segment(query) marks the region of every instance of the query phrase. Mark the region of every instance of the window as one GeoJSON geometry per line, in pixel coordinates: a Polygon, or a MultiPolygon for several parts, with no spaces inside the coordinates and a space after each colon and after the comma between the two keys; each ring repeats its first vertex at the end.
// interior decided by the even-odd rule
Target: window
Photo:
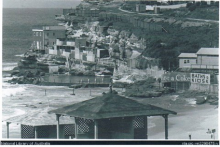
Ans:
{"type": "Polygon", "coordinates": [[[53,36],[55,36],[55,33],[53,33],[53,36]]]}
{"type": "Polygon", "coordinates": [[[39,36],[41,36],[41,32],[39,32],[39,36]]]}
{"type": "Polygon", "coordinates": [[[190,63],[190,60],[184,60],[184,64],[190,63]]]}
{"type": "Polygon", "coordinates": [[[35,36],[36,32],[33,32],[33,36],[35,36]]]}
{"type": "Polygon", "coordinates": [[[36,32],[36,36],[38,36],[38,32],[36,32]]]}
{"type": "Polygon", "coordinates": [[[49,33],[47,33],[47,36],[49,36],[49,33]]]}

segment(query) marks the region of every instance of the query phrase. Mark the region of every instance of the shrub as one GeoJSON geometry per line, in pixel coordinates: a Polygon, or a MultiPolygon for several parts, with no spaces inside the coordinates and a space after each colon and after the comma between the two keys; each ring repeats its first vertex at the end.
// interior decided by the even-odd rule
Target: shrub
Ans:
{"type": "Polygon", "coordinates": [[[191,5],[188,9],[190,10],[188,11],[192,11],[191,12],[195,10],[196,9],[196,5],[191,5]]]}

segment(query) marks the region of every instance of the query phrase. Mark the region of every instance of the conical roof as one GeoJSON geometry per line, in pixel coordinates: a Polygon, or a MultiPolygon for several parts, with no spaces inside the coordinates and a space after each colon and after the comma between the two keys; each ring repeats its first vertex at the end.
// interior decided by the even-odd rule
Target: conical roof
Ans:
{"type": "Polygon", "coordinates": [[[49,113],[54,113],[63,115],[67,115],[77,117],[89,119],[98,119],[107,118],[120,117],[139,116],[143,115],[148,116],[158,115],[169,114],[177,114],[176,112],[168,110],[148,104],[142,104],[134,100],[126,98],[122,96],[112,93],[108,93],[101,96],[91,99],[77,103],[60,108],[55,110],[49,111],[49,113]]]}
{"type": "MultiPolygon", "coordinates": [[[[4,121],[8,122],[21,124],[25,125],[36,126],[56,125],[56,118],[55,114],[48,114],[48,107],[47,109],[34,111],[33,112],[29,112],[23,115],[16,116],[9,118],[5,120],[4,121]]],[[[74,124],[75,122],[74,118],[72,118],[68,116],[61,116],[60,120],[60,124],[74,124]]]]}

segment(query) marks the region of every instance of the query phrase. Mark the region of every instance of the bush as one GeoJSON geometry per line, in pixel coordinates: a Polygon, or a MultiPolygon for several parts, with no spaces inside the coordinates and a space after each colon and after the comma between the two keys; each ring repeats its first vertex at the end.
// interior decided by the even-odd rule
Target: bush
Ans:
{"type": "Polygon", "coordinates": [[[196,9],[196,5],[191,5],[188,9],[190,10],[188,11],[192,11],[191,12],[195,10],[196,9]]]}

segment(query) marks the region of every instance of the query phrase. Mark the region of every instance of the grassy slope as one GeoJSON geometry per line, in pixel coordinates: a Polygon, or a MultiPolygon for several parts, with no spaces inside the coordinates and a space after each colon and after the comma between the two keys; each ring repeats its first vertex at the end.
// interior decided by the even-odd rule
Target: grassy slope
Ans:
{"type": "MultiPolygon", "coordinates": [[[[172,69],[170,70],[175,70],[178,66],[178,55],[183,52],[194,53],[198,51],[202,47],[219,47],[219,28],[218,24],[212,24],[204,26],[196,27],[190,27],[182,28],[181,25],[171,25],[167,23],[162,22],[154,23],[162,26],[169,32],[167,33],[160,31],[154,32],[150,32],[146,29],[138,28],[129,23],[117,22],[113,21],[112,23],[114,28],[118,30],[127,30],[131,31],[136,35],[147,39],[147,48],[143,50],[143,55],[146,56],[160,59],[160,66],[167,70],[172,69]],[[162,46],[161,43],[167,44],[164,46],[162,46]]],[[[163,11],[161,18],[167,18],[172,17],[183,22],[186,21],[186,18],[206,19],[211,20],[219,20],[219,8],[215,6],[205,7],[197,7],[194,11],[190,12],[187,8],[183,8],[175,10],[171,10],[163,11]]],[[[144,18],[149,17],[153,16],[146,16],[135,14],[128,14],[132,17],[142,17],[144,18]]],[[[109,8],[108,11],[120,13],[116,8],[109,8]]],[[[103,23],[109,23],[108,21],[103,23]]],[[[141,60],[139,61],[144,63],[141,60]]],[[[141,66],[144,67],[146,66],[141,66]]]]}
{"type": "MultiPolygon", "coordinates": [[[[169,33],[161,32],[148,32],[147,30],[138,28],[131,27],[127,25],[127,29],[131,29],[136,35],[144,37],[148,40],[148,44],[147,48],[143,51],[143,55],[151,57],[157,58],[161,59],[160,66],[167,70],[172,69],[170,70],[175,70],[178,66],[178,55],[183,52],[194,53],[198,51],[202,47],[219,47],[218,39],[219,41],[219,28],[218,24],[210,24],[210,26],[190,27],[182,28],[181,25],[172,25],[165,23],[160,22],[156,23],[163,26],[169,33]],[[167,46],[163,46],[159,43],[165,43],[167,46]],[[170,61],[170,66],[169,64],[170,61]]],[[[164,12],[162,17],[166,18],[173,17],[184,22],[186,17],[187,18],[207,19],[212,20],[218,20],[219,14],[218,16],[219,9],[218,7],[212,6],[213,7],[203,8],[198,7],[193,12],[189,12],[187,8],[184,8],[176,10],[171,10],[164,12]]],[[[120,28],[120,26],[116,27],[120,28]]]]}

